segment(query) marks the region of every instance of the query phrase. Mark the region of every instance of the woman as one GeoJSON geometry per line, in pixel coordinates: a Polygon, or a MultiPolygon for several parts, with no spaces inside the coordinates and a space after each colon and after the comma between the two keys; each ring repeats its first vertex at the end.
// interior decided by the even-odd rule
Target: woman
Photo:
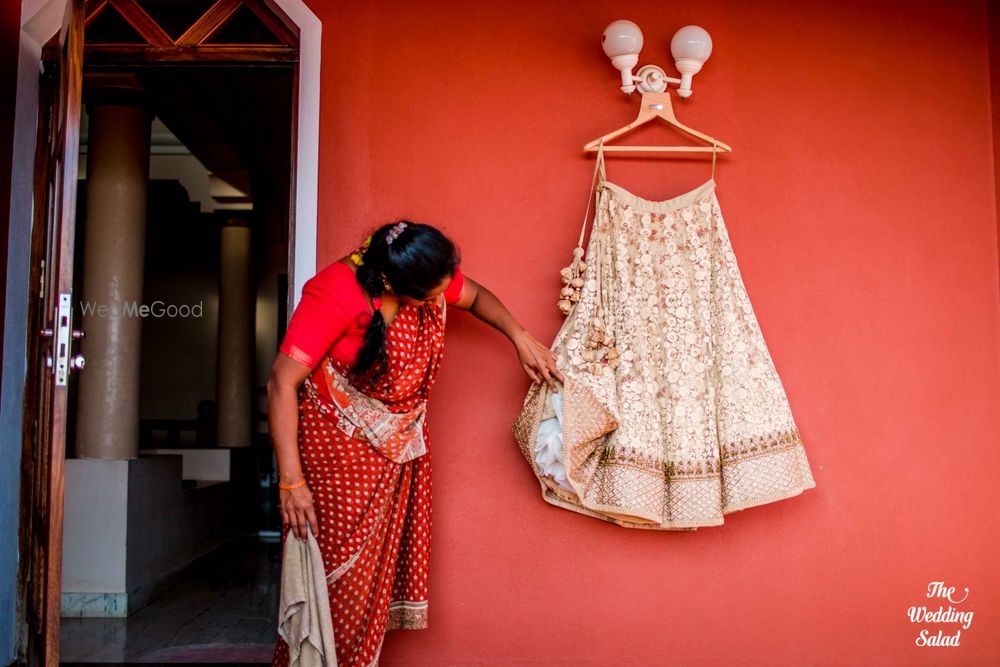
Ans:
{"type": "MultiPolygon", "coordinates": [[[[533,382],[563,382],[551,351],[523,328],[491,291],[462,274],[455,244],[432,226],[403,221],[378,228],[358,251],[326,267],[306,283],[268,380],[269,424],[277,456],[284,543],[290,532],[305,540],[307,524],[320,546],[327,579],[338,666],[367,667],[377,663],[386,631],[397,628],[420,629],[428,627],[427,582],[431,517],[431,466],[424,410],[441,361],[447,306],[466,310],[505,334],[514,345],[523,368],[533,382]]],[[[288,665],[290,648],[279,636],[272,665],[288,665]]]]}

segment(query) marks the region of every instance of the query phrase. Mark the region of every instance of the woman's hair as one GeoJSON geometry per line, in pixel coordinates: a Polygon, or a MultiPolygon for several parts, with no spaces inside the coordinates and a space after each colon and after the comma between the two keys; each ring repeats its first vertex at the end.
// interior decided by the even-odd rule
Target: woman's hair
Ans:
{"type": "MultiPolygon", "coordinates": [[[[447,276],[453,276],[460,261],[459,251],[449,239],[433,226],[402,220],[381,226],[372,234],[370,242],[362,257],[362,264],[358,267],[356,277],[363,289],[373,298],[384,292],[383,275],[395,294],[409,296],[416,299],[424,299],[447,276]],[[388,244],[389,232],[401,221],[406,226],[388,244]]],[[[364,335],[364,341],[352,370],[356,374],[376,378],[384,374],[389,365],[385,347],[386,325],[380,310],[376,309],[364,335]]]]}

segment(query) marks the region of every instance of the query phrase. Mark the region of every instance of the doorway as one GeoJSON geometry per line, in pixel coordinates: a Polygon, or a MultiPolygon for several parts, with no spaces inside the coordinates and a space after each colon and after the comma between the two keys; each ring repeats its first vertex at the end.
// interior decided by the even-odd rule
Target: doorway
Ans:
{"type": "MultiPolygon", "coordinates": [[[[123,618],[164,598],[187,575],[197,577],[238,540],[261,542],[277,532],[263,384],[299,284],[309,277],[301,271],[302,213],[297,182],[301,90],[298,26],[271,0],[99,0],[69,3],[83,12],[85,42],[82,86],[87,128],[109,123],[117,133],[123,126],[100,109],[136,106],[150,124],[143,235],[140,306],[166,308],[166,314],[143,315],[137,345],[127,335],[111,347],[96,345],[69,374],[64,431],[66,496],[65,547],[78,547],[97,533],[111,561],[123,558],[108,539],[107,506],[98,525],[69,514],[97,501],[92,492],[112,490],[116,473],[125,483],[119,534],[125,532],[139,549],[124,548],[124,590],[86,591],[75,599],[53,581],[63,614],[92,614],[94,601],[123,618]],[[134,452],[108,456],[92,449],[94,437],[80,424],[93,391],[82,382],[102,358],[132,355],[138,365],[135,418],[123,419],[135,433],[134,452]],[[218,332],[224,321],[249,331],[250,348],[233,368],[250,370],[245,432],[222,440],[226,409],[220,409],[226,382],[214,376],[234,337],[218,332]],[[102,465],[110,460],[125,470],[81,484],[95,470],[73,471],[76,462],[102,465]],[[242,318],[224,314],[241,290],[251,294],[249,315],[242,318]],[[229,278],[228,299],[211,282],[229,278]]],[[[123,262],[112,255],[88,252],[101,245],[104,224],[89,225],[103,210],[92,166],[100,172],[100,131],[81,133],[80,187],[71,246],[73,327],[98,329],[95,306],[122,307],[86,297],[88,276],[123,262]]],[[[52,624],[42,631],[38,618],[53,619],[50,594],[48,611],[29,617],[33,639],[47,644],[31,662],[54,663],[52,624]]],[[[52,470],[40,470],[34,438],[25,442],[26,472],[51,479],[52,470]]],[[[51,238],[34,244],[40,255],[54,245],[51,238]]],[[[36,521],[33,527],[50,531],[49,550],[55,551],[51,527],[36,521]]],[[[80,336],[85,351],[94,337],[80,336]]],[[[48,497],[49,510],[63,498],[48,497]]]]}

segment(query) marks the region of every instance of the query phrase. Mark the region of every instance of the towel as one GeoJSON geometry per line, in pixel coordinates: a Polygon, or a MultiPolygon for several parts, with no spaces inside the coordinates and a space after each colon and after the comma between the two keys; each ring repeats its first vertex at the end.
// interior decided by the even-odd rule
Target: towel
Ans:
{"type": "Polygon", "coordinates": [[[278,632],[288,645],[290,658],[289,667],[335,667],[337,663],[331,611],[328,594],[325,571],[318,543],[307,524],[307,540],[301,540],[291,533],[287,536],[283,552],[278,621],[278,632]]]}

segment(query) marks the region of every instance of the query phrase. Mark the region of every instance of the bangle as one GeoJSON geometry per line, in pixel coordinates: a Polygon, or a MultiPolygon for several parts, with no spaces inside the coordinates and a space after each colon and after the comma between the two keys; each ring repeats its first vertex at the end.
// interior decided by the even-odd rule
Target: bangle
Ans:
{"type": "Polygon", "coordinates": [[[304,478],[298,482],[294,484],[288,485],[284,485],[279,483],[279,489],[286,490],[291,490],[302,486],[306,484],[306,480],[304,478]]]}

